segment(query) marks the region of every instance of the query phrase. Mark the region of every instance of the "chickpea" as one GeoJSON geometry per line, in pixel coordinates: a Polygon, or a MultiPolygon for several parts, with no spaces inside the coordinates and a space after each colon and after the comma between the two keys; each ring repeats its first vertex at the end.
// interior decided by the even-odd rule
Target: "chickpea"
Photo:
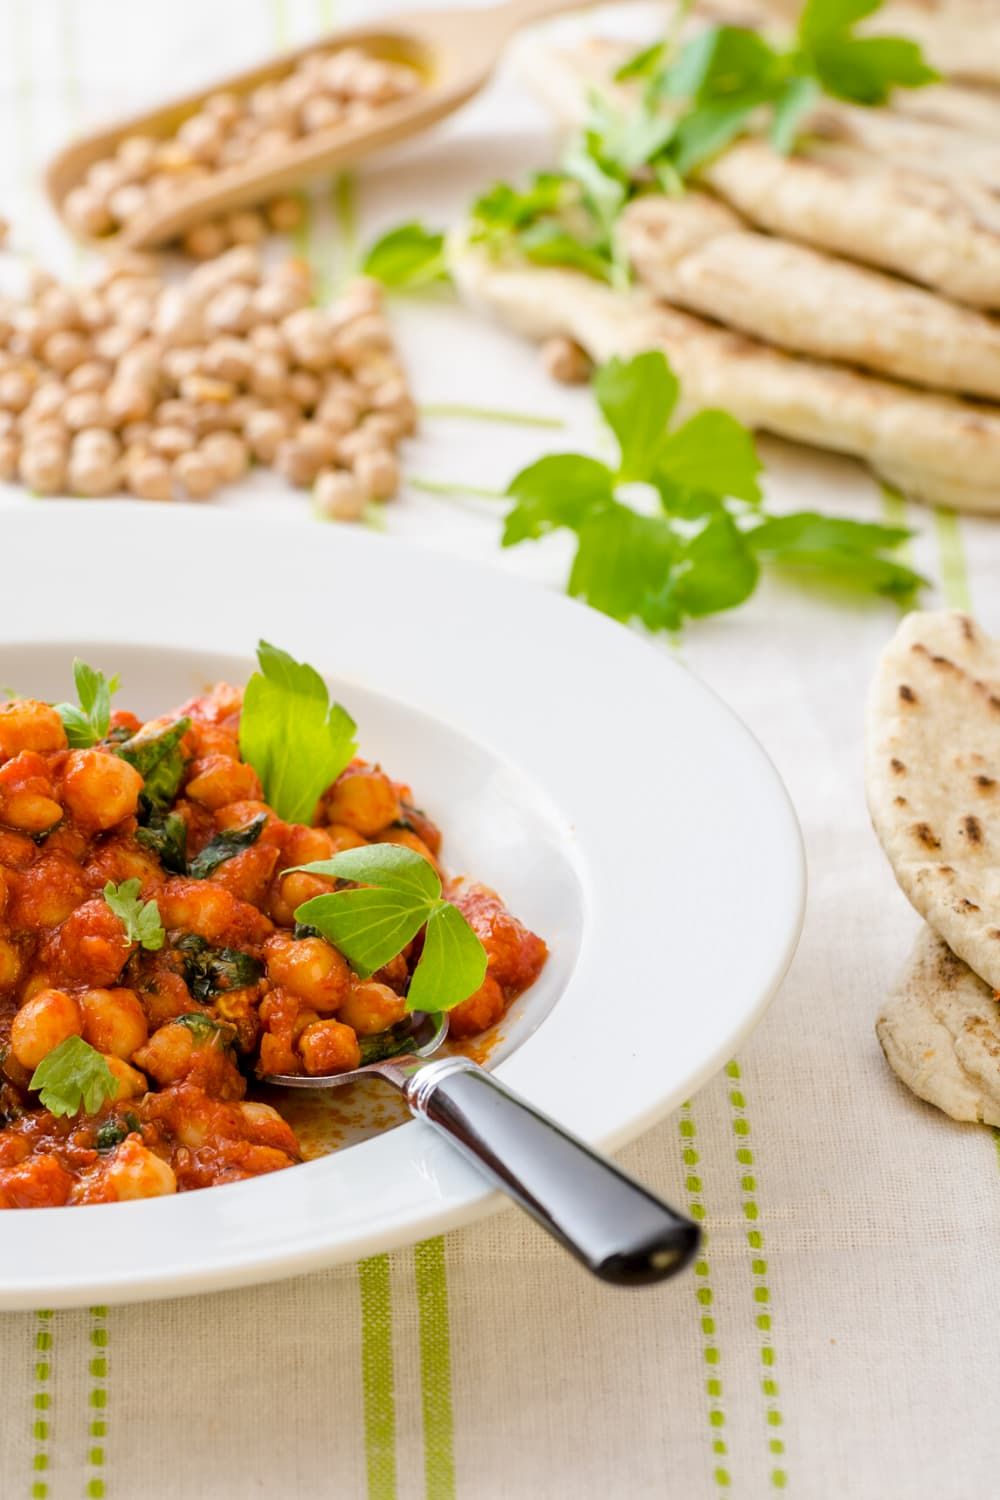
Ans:
{"type": "Polygon", "coordinates": [[[67,221],[75,232],[87,238],[96,238],[109,232],[114,225],[105,200],[92,186],[81,186],[71,190],[64,199],[63,210],[67,221]]]}
{"type": "Polygon", "coordinates": [[[242,105],[238,96],[232,92],[222,91],[210,96],[204,101],[204,110],[224,126],[232,126],[239,118],[242,111],[242,105]]]}
{"type": "Polygon", "coordinates": [[[50,441],[40,441],[36,440],[25,446],[21,453],[18,472],[21,480],[28,489],[40,495],[50,495],[58,493],[64,486],[67,472],[67,460],[65,448],[61,444],[50,441]]]}
{"type": "Polygon", "coordinates": [[[170,1164],[143,1145],[136,1137],[129,1135],[119,1146],[104,1172],[104,1181],[114,1193],[116,1199],[123,1201],[149,1198],[172,1194],[177,1191],[176,1177],[170,1164]]]}
{"type": "Polygon", "coordinates": [[[391,338],[385,319],[379,314],[369,313],[355,319],[336,332],[335,351],[337,359],[349,368],[363,364],[370,356],[391,349],[391,338]]]}
{"type": "Polygon", "coordinates": [[[302,198],[288,196],[275,199],[267,206],[267,215],[270,226],[275,232],[288,233],[298,228],[302,223],[304,211],[302,198]]]}
{"type": "Polygon", "coordinates": [[[20,446],[15,438],[8,436],[0,437],[0,480],[7,481],[14,479],[17,474],[20,450],[20,446]]]}
{"type": "Polygon", "coordinates": [[[34,385],[28,373],[24,370],[11,369],[0,375],[0,406],[14,412],[21,412],[26,408],[33,394],[34,385]]]}
{"type": "Polygon", "coordinates": [[[322,461],[309,444],[303,443],[296,438],[289,438],[279,443],[274,458],[274,466],[288,482],[298,487],[308,487],[314,482],[322,461]]]}
{"type": "Polygon", "coordinates": [[[338,437],[344,437],[353,429],[358,419],[358,410],[357,403],[336,392],[324,395],[316,410],[314,419],[338,437]]]}
{"type": "Polygon", "coordinates": [[[247,381],[253,369],[253,356],[250,344],[246,340],[231,336],[224,336],[212,341],[201,354],[200,370],[204,375],[236,384],[247,381]]]}
{"type": "Polygon", "coordinates": [[[267,224],[262,215],[252,210],[245,209],[236,211],[228,215],[225,220],[225,229],[232,241],[237,244],[254,244],[263,239],[267,231],[267,224]]]}
{"type": "Polygon", "coordinates": [[[109,194],[107,201],[108,211],[119,224],[126,224],[141,213],[148,206],[149,200],[148,190],[136,183],[125,183],[109,194]]]}
{"type": "Polygon", "coordinates": [[[322,938],[293,939],[283,934],[276,934],[266,944],[265,957],[268,977],[272,984],[286,989],[307,1003],[320,1014],[329,1014],[338,1010],[346,1000],[351,980],[349,965],[340,953],[322,938]]]}
{"type": "Polygon", "coordinates": [[[325,370],[334,360],[336,354],[335,335],[323,310],[310,307],[303,307],[283,319],[281,327],[295,361],[308,370],[319,371],[325,370]]]}
{"type": "Polygon", "coordinates": [[[231,483],[240,480],[245,474],[249,465],[249,455],[246,443],[232,432],[215,432],[206,437],[200,445],[200,451],[215,470],[224,483],[231,483]]]}
{"type": "Polygon", "coordinates": [[[192,768],[194,773],[185,788],[185,795],[192,801],[213,811],[235,802],[262,799],[263,793],[259,779],[250,765],[222,754],[212,754],[196,762],[192,768]]]}
{"type": "Polygon", "coordinates": [[[276,281],[268,281],[254,292],[252,300],[253,310],[258,317],[268,320],[280,320],[305,307],[309,298],[309,290],[293,284],[276,281]]]}
{"type": "Polygon", "coordinates": [[[43,754],[65,749],[67,741],[59,714],[48,704],[36,700],[16,699],[0,705],[0,757],[5,759],[13,757],[26,750],[43,754]]]}
{"type": "Polygon", "coordinates": [[[494,978],[487,976],[479,990],[451,1010],[449,1014],[449,1033],[457,1038],[472,1036],[492,1026],[502,1018],[506,1008],[506,1002],[502,989],[494,978]]]}
{"type": "Polygon", "coordinates": [[[175,1022],[171,1022],[158,1028],[145,1044],[134,1055],[135,1062],[162,1087],[180,1081],[190,1071],[197,1046],[195,1035],[189,1027],[175,1022]]]}
{"type": "Polygon", "coordinates": [[[72,453],[70,459],[68,477],[68,487],[75,494],[91,497],[107,496],[114,493],[120,486],[122,474],[121,465],[117,460],[111,460],[85,453],[72,453]]]}
{"type": "Polygon", "coordinates": [[[365,838],[354,829],[342,824],[330,823],[326,830],[332,842],[334,852],[357,847],[363,847],[367,842],[365,838]]]}
{"type": "Polygon", "coordinates": [[[112,374],[110,366],[106,362],[88,358],[73,368],[67,377],[66,386],[71,391],[102,391],[106,389],[112,374]]]}
{"type": "Polygon", "coordinates": [[[312,410],[319,401],[321,392],[320,382],[314,374],[304,370],[295,370],[289,377],[287,385],[287,394],[289,398],[306,410],[312,410]]]}
{"type": "Polygon", "coordinates": [[[545,341],[540,348],[540,357],[545,373],[562,384],[585,384],[589,379],[593,367],[592,362],[581,346],[568,337],[556,336],[545,341]]]}
{"type": "Polygon", "coordinates": [[[374,434],[359,427],[349,433],[338,441],[337,450],[338,459],[343,464],[355,468],[361,456],[385,451],[382,445],[374,434]]]}
{"type": "Polygon", "coordinates": [[[38,387],[33,394],[25,412],[25,416],[41,420],[61,416],[62,408],[67,396],[68,387],[59,381],[48,381],[38,387]]]}
{"type": "Polygon", "coordinates": [[[107,412],[103,398],[98,392],[84,391],[69,395],[64,404],[62,415],[67,427],[76,432],[85,428],[97,428],[106,426],[107,412]]]}
{"type": "Polygon", "coordinates": [[[217,221],[206,221],[188,230],[182,240],[182,247],[187,254],[198,260],[209,261],[222,253],[228,246],[230,241],[225,227],[217,221]]]}
{"type": "Polygon", "coordinates": [[[147,1092],[148,1085],[144,1074],[114,1054],[105,1054],[104,1059],[110,1071],[118,1084],[118,1091],[115,1097],[118,1102],[140,1097],[147,1092]]]}
{"type": "Polygon", "coordinates": [[[155,138],[149,136],[135,135],[122,139],[119,143],[116,154],[118,162],[131,177],[140,178],[148,176],[154,165],[158,144],[155,138]]]}
{"type": "Polygon", "coordinates": [[[330,893],[333,889],[333,881],[302,872],[294,872],[279,876],[272,887],[268,909],[273,921],[289,928],[295,923],[295,912],[300,905],[316,896],[330,893]]]}
{"type": "Polygon", "coordinates": [[[359,1035],[371,1035],[387,1029],[403,1018],[406,1013],[406,999],[384,984],[371,981],[354,983],[345,1002],[338,1012],[338,1019],[350,1027],[359,1035]]]}
{"type": "Polygon", "coordinates": [[[371,499],[384,501],[393,497],[398,491],[400,479],[399,465],[394,456],[385,449],[360,452],[353,466],[356,479],[361,488],[371,499]]]}
{"type": "Polygon", "coordinates": [[[86,360],[90,352],[90,341],[82,334],[68,329],[56,331],[49,335],[42,347],[42,355],[49,366],[61,374],[66,374],[86,360]]]}
{"type": "Polygon", "coordinates": [[[284,394],[288,386],[289,374],[287,362],[280,352],[263,350],[255,355],[249,377],[250,389],[257,395],[266,400],[277,398],[284,394]]]}
{"type": "Polygon", "coordinates": [[[325,95],[319,94],[305,100],[299,111],[299,118],[303,132],[308,134],[328,129],[343,122],[344,113],[337,101],[325,95]]]}
{"type": "Polygon", "coordinates": [[[191,152],[196,159],[211,164],[217,160],[222,144],[222,128],[217,118],[208,113],[202,112],[193,115],[181,124],[177,132],[177,137],[191,152]]]}
{"type": "Polygon", "coordinates": [[[315,1021],[305,1028],[298,1040],[298,1049],[306,1073],[316,1077],[323,1074],[349,1071],[360,1066],[361,1053],[356,1035],[350,1027],[335,1020],[315,1021]]]}
{"type": "Polygon", "coordinates": [[[335,782],[327,801],[327,812],[330,822],[346,824],[369,837],[399,819],[402,812],[398,796],[389,778],[380,769],[360,766],[347,768],[335,782]]]}
{"type": "Polygon", "coordinates": [[[242,333],[251,327],[255,317],[250,289],[238,284],[232,284],[225,287],[212,298],[205,310],[205,322],[208,329],[216,333],[242,333]]]}
{"type": "Polygon", "coordinates": [[[154,454],[150,454],[139,458],[132,464],[126,464],[126,483],[131,493],[142,499],[159,500],[171,500],[173,496],[173,477],[171,467],[167,460],[154,454]]]}
{"type": "Polygon", "coordinates": [[[143,783],[141,775],[130,764],[114,754],[98,749],[82,749],[70,751],[63,777],[63,795],[68,809],[77,825],[85,829],[106,830],[135,813],[143,783]]]}
{"type": "Polygon", "coordinates": [[[203,500],[211,497],[219,487],[221,477],[209,457],[202,451],[189,451],[179,455],[173,465],[173,476],[191,500],[203,500]]]}
{"type": "Polygon", "coordinates": [[[366,507],[366,494],[358,480],[347,471],[325,470],[318,475],[314,491],[315,500],[320,513],[332,520],[353,521],[361,519],[366,507]]]}
{"type": "Polygon", "coordinates": [[[154,427],[149,440],[152,451],[166,460],[174,460],[191,451],[195,446],[195,438],[192,432],[184,427],[176,425],[154,427]]]}
{"type": "Polygon", "coordinates": [[[148,1040],[148,1027],[143,1009],[135,992],[126,988],[108,989],[87,989],[79,998],[84,1039],[99,1051],[126,1061],[148,1040]]]}
{"type": "Polygon", "coordinates": [[[35,1069],[49,1053],[70,1037],[82,1035],[82,1024],[80,1010],[76,1000],[62,990],[49,988],[42,990],[25,1003],[13,1018],[10,1035],[11,1049],[17,1061],[25,1068],[35,1069]]]}
{"type": "Polygon", "coordinates": [[[21,972],[21,959],[20,952],[12,941],[7,938],[0,938],[0,991],[11,989],[16,984],[21,972]]]}

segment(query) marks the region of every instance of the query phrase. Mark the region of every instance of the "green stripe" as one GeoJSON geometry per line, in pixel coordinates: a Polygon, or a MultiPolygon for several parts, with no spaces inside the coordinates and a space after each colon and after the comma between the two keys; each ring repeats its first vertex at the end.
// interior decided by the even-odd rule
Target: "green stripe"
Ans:
{"type": "MultiPolygon", "coordinates": [[[[772,1487],[779,1490],[787,1487],[788,1477],[784,1463],[785,1443],[777,1433],[785,1424],[779,1401],[779,1387],[774,1373],[776,1362],[773,1334],[768,1261],[764,1257],[764,1238],[757,1199],[758,1184],[754,1171],[755,1163],[750,1141],[750,1128],[746,1113],[746,1098],[743,1088],[731,1088],[728,1095],[736,1144],[735,1155],[739,1166],[743,1216],[748,1226],[745,1233],[753,1282],[754,1321],[759,1335],[759,1351],[761,1363],[760,1390],[764,1398],[768,1456],[773,1464],[769,1476],[772,1487]]],[[[742,1079],[739,1063],[734,1060],[726,1065],[726,1077],[738,1083],[742,1079]]]]}
{"type": "Polygon", "coordinates": [[[426,1494],[427,1500],[453,1500],[455,1494],[454,1435],[450,1340],[445,1243],[441,1236],[418,1244],[414,1251],[414,1260],[419,1320],[419,1335],[426,1494]]]}
{"type": "Polygon", "coordinates": [[[91,1323],[89,1338],[91,1351],[88,1367],[91,1384],[88,1399],[89,1410],[87,1460],[88,1477],[85,1490],[86,1500],[103,1500],[107,1493],[105,1472],[105,1441],[108,1424],[108,1353],[109,1337],[107,1323],[108,1309],[103,1306],[90,1307],[91,1323]]]}
{"type": "Polygon", "coordinates": [[[361,1343],[365,1446],[368,1500],[396,1500],[396,1480],[394,1376],[392,1341],[392,1318],[389,1258],[383,1254],[360,1262],[358,1266],[361,1312],[361,1343]]]}
{"type": "Polygon", "coordinates": [[[678,1124],[682,1158],[686,1171],[685,1183],[688,1196],[688,1211],[702,1228],[702,1243],[693,1267],[696,1300],[702,1344],[702,1355],[706,1368],[705,1388],[707,1399],[707,1414],[712,1456],[712,1477],[718,1489],[727,1490],[731,1485],[728,1446],[724,1433],[726,1419],[723,1403],[723,1387],[720,1368],[721,1357],[717,1339],[717,1318],[713,1309],[714,1295],[712,1286],[702,1179],[697,1170],[700,1164],[700,1155],[695,1144],[697,1132],[689,1101],[682,1105],[678,1124]]]}
{"type": "Polygon", "coordinates": [[[953,510],[942,507],[935,510],[934,519],[939,554],[942,588],[946,603],[951,607],[966,610],[971,610],[971,596],[958,517],[953,510]]]}
{"type": "Polygon", "coordinates": [[[36,1330],[34,1342],[35,1360],[33,1374],[34,1382],[31,1431],[33,1440],[31,1479],[28,1493],[32,1500],[46,1500],[50,1492],[46,1477],[50,1464],[49,1442],[50,1430],[51,1395],[48,1387],[51,1379],[53,1359],[53,1313],[49,1310],[39,1310],[36,1314],[36,1330]]]}

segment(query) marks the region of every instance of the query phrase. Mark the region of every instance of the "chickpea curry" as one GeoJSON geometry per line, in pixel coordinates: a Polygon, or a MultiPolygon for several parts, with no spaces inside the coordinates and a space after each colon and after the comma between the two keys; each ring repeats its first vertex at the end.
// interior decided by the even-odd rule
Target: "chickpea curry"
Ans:
{"type": "Polygon", "coordinates": [[[244,690],[221,683],[166,716],[146,722],[110,704],[117,682],[77,662],[78,705],[17,698],[0,703],[0,1208],[44,1207],[149,1197],[240,1180],[292,1165],[301,1158],[294,1130],[272,1105],[253,1099],[256,1080],[274,1073],[317,1075],[342,1072],[399,1047],[413,1009],[449,1009],[451,1035],[469,1038],[496,1024],[514,998],[534,982],[546,959],[546,944],[509,913],[494,891],[441,870],[439,830],[414,804],[410,788],[356,755],[353,721],[312,669],[261,642],[259,668],[244,690]]]}

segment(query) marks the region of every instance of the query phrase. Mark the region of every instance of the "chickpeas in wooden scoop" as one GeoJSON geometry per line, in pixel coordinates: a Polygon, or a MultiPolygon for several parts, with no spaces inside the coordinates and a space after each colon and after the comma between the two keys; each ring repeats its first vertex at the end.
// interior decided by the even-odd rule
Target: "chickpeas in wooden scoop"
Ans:
{"type": "Polygon", "coordinates": [[[313,488],[318,511],[331,520],[358,520],[368,502],[392,499],[400,483],[396,448],[416,427],[416,411],[383,309],[380,286],[359,278],[332,305],[313,306],[311,270],[297,258],[267,268],[257,247],[243,243],[195,269],[183,283],[166,283],[152,258],[130,252],[109,261],[95,283],[85,288],[64,286],[42,272],[34,274],[26,300],[0,299],[0,480],[18,481],[38,495],[106,496],[124,491],[144,500],[204,500],[243,477],[252,463],[274,467],[293,487],[313,488]]]}

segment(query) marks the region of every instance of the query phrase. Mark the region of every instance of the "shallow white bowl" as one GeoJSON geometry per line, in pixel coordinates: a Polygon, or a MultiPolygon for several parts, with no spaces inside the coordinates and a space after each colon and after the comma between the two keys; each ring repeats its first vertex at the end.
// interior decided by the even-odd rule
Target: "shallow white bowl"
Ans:
{"type": "MultiPolygon", "coordinates": [[[[261,635],[320,667],[358,721],[362,753],[382,760],[444,828],[447,865],[497,886],[513,910],[546,938],[553,953],[541,980],[513,1011],[492,1059],[509,1084],[590,1141],[612,1149],[637,1134],[709,1078],[759,1017],[790,961],[801,923],[805,873],[799,830],[784,788],[765,754],[729,710],[667,655],[585,607],[485,569],[355,531],[292,522],[281,528],[191,509],[47,502],[3,515],[0,531],[0,682],[30,696],[68,697],[73,654],[124,676],[120,703],[143,713],[160,712],[219,676],[246,676],[261,635]]],[[[428,1127],[412,1122],[331,1156],[254,1181],[153,1201],[4,1214],[0,1239],[0,1308],[75,1305],[181,1294],[264,1280],[367,1255],[469,1222],[504,1202],[428,1127]]]]}

